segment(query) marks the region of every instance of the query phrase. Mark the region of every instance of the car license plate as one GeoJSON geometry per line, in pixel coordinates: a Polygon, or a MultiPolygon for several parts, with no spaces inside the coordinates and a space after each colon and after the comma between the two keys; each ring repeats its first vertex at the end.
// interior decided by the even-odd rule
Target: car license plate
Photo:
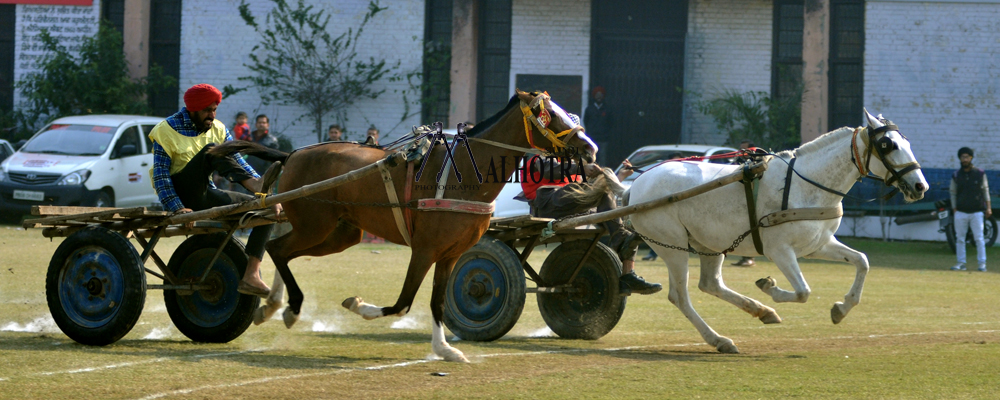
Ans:
{"type": "Polygon", "coordinates": [[[23,200],[42,201],[44,198],[44,192],[34,191],[14,190],[13,194],[13,198],[19,200],[23,200]]]}
{"type": "Polygon", "coordinates": [[[949,211],[946,210],[938,212],[938,219],[945,219],[949,217],[949,211]]]}

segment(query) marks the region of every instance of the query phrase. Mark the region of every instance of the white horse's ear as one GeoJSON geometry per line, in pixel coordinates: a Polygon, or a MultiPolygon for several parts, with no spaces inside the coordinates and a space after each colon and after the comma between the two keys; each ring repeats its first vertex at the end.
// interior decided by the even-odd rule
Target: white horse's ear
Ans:
{"type": "Polygon", "coordinates": [[[883,126],[883,125],[879,120],[879,119],[869,113],[866,108],[863,108],[864,112],[865,115],[868,122],[868,126],[873,128],[877,128],[883,126]]]}

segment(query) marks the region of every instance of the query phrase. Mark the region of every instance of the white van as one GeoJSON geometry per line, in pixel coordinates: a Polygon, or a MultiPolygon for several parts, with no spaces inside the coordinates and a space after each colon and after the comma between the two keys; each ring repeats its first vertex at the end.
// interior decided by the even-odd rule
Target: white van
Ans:
{"type": "Polygon", "coordinates": [[[150,183],[148,171],[153,162],[152,145],[147,136],[149,131],[164,118],[126,115],[89,115],[58,118],[36,134],[14,154],[0,164],[0,214],[8,220],[29,214],[33,205],[120,207],[145,206],[160,207],[158,198],[150,183]]]}

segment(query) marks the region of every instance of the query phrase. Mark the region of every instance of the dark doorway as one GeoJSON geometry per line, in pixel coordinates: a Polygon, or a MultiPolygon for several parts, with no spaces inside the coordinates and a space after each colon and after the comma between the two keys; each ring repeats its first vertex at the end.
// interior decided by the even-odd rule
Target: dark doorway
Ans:
{"type": "Polygon", "coordinates": [[[453,0],[426,0],[423,64],[423,89],[421,105],[422,109],[421,123],[428,124],[439,121],[448,125],[448,115],[450,103],[450,72],[453,5],[453,0]]]}
{"type": "Polygon", "coordinates": [[[865,5],[863,0],[833,0],[830,6],[830,32],[829,73],[829,130],[845,126],[854,127],[862,124],[863,118],[864,70],[863,66],[864,46],[865,5]]]}
{"type": "MultiPolygon", "coordinates": [[[[490,0],[479,2],[479,30],[477,92],[477,103],[476,107],[477,121],[481,121],[491,116],[504,108],[508,102],[512,94],[509,88],[510,80],[512,0],[490,0]]],[[[455,123],[463,121],[451,121],[455,123]]]]}
{"type": "MultiPolygon", "coordinates": [[[[160,67],[165,75],[174,77],[179,82],[179,69],[181,13],[181,0],[151,0],[149,64],[152,67],[160,67]]],[[[179,86],[175,84],[149,96],[150,106],[155,116],[168,116],[178,111],[179,86]]]]}
{"type": "Polygon", "coordinates": [[[101,19],[107,22],[121,34],[124,34],[124,0],[101,0],[101,19]]]}
{"type": "Polygon", "coordinates": [[[636,0],[594,0],[592,4],[592,26],[590,92],[596,85],[606,89],[606,105],[613,115],[611,132],[592,132],[599,143],[604,143],[599,154],[599,159],[612,168],[634,150],[645,145],[678,143],[681,131],[683,77],[685,38],[688,14],[687,0],[668,0],[655,2],[636,0]]]}
{"type": "MultiPolygon", "coordinates": [[[[0,95],[0,113],[4,113],[13,110],[14,83],[15,47],[16,5],[12,4],[0,4],[0,61],[0,95]]],[[[0,126],[0,129],[8,127],[0,126]]]]}

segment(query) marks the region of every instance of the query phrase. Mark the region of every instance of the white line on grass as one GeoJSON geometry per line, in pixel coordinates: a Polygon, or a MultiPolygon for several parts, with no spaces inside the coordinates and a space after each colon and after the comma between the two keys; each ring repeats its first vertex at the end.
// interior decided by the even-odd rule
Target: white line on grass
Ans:
{"type": "MultiPolygon", "coordinates": [[[[66,374],[72,374],[94,372],[134,366],[188,358],[198,358],[221,357],[257,352],[263,352],[271,349],[256,349],[242,351],[219,353],[212,353],[171,357],[162,357],[149,360],[112,364],[92,367],[73,369],[69,370],[41,372],[25,375],[26,376],[48,376],[66,374]]],[[[0,381],[10,380],[13,377],[0,377],[0,381]]]]}
{"type": "MultiPolygon", "coordinates": [[[[341,374],[351,372],[380,370],[405,367],[434,361],[437,359],[425,359],[421,360],[413,360],[399,363],[359,368],[338,369],[333,371],[320,372],[308,374],[299,374],[279,376],[258,379],[224,384],[208,385],[159,393],[140,398],[140,400],[151,400],[171,396],[189,394],[197,391],[238,387],[275,381],[341,374]]],[[[650,345],[642,346],[632,346],[604,349],[573,349],[507,353],[500,353],[477,355],[471,356],[483,358],[529,356],[549,354],[557,354],[587,352],[613,352],[646,349],[664,347],[708,346],[706,343],[700,343],[650,345]]],[[[973,331],[958,331],[924,332],[877,335],[870,335],[859,337],[837,337],[832,339],[851,339],[902,336],[957,333],[987,333],[1000,332],[1000,330],[975,330],[973,331]]],[[[809,339],[794,339],[797,340],[818,340],[815,338],[809,339]]]]}
{"type": "Polygon", "coordinates": [[[422,360],[415,360],[392,364],[360,368],[340,369],[329,371],[306,374],[299,374],[271,377],[226,384],[209,385],[193,388],[177,390],[150,395],[142,398],[139,400],[151,400],[176,395],[182,395],[204,390],[237,387],[270,382],[278,380],[298,379],[311,377],[333,375],[358,371],[368,371],[402,367],[435,361],[428,359],[422,360]]]}
{"type": "MultiPolygon", "coordinates": [[[[366,367],[338,369],[333,371],[320,372],[307,374],[297,374],[264,378],[224,384],[208,385],[159,393],[140,398],[139,400],[149,400],[178,395],[184,395],[203,390],[231,388],[282,380],[296,379],[320,376],[334,375],[359,371],[372,371],[399,368],[440,360],[439,358],[430,359],[414,360],[391,364],[366,367]]],[[[576,349],[507,353],[500,353],[471,356],[485,358],[496,357],[525,356],[582,352],[612,352],[663,347],[682,347],[704,345],[704,343],[690,343],[688,344],[674,344],[638,346],[604,349],[576,349]]]]}

